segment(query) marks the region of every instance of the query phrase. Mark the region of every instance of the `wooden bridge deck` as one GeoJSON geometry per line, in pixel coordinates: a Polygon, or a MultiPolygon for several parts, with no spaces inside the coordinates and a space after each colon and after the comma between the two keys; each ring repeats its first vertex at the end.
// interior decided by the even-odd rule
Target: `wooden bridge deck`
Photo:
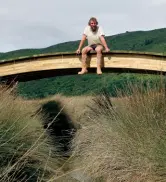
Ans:
{"type": "MultiPolygon", "coordinates": [[[[81,55],[76,55],[76,53],[56,53],[54,54],[49,54],[37,55],[26,57],[21,57],[17,59],[5,60],[0,61],[0,77],[30,73],[34,73],[40,71],[44,71],[53,70],[55,71],[61,69],[65,70],[70,69],[77,68],[81,68],[81,55]]],[[[114,51],[107,53],[103,53],[103,67],[106,68],[110,68],[112,69],[117,68],[126,69],[145,70],[161,72],[166,72],[166,55],[158,53],[150,53],[126,51],[114,51]]],[[[96,68],[96,54],[94,53],[90,53],[88,57],[89,67],[92,68],[96,68]]]]}

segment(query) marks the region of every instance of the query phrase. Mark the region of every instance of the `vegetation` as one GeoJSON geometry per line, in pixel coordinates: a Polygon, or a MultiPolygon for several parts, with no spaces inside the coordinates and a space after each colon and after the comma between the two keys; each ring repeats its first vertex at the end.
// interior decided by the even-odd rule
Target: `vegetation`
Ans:
{"type": "Polygon", "coordinates": [[[15,181],[25,182],[23,181],[31,182],[42,181],[42,182],[51,180],[49,179],[58,179],[63,174],[62,167],[60,167],[64,165],[65,160],[57,151],[55,139],[55,135],[50,135],[54,130],[51,125],[53,123],[53,119],[49,124],[49,126],[44,129],[43,124],[46,119],[48,119],[45,114],[41,114],[38,109],[33,103],[29,103],[18,97],[12,94],[13,90],[7,89],[1,86],[0,91],[0,130],[0,164],[1,162],[0,171],[0,181],[17,182],[15,181]]]}
{"type": "MultiPolygon", "coordinates": [[[[97,94],[104,88],[109,92],[112,97],[116,97],[117,95],[116,90],[127,91],[128,89],[127,83],[131,82],[130,83],[130,84],[135,85],[143,84],[145,88],[147,87],[147,83],[150,84],[151,88],[153,88],[155,82],[160,80],[160,75],[137,74],[127,73],[120,73],[122,74],[116,73],[106,73],[101,76],[99,76],[95,74],[90,74],[78,76],[76,75],[59,77],[49,78],[38,80],[31,81],[27,82],[23,82],[18,84],[18,94],[25,98],[30,98],[28,99],[37,98],[42,98],[57,94],[62,94],[68,96],[88,95],[92,95],[97,94]]],[[[164,81],[165,81],[164,75],[163,77],[164,81]]]]}
{"type": "MultiPolygon", "coordinates": [[[[0,109],[1,114],[0,119],[0,136],[1,154],[0,181],[7,181],[11,182],[18,181],[52,181],[63,182],[67,181],[78,182],[82,180],[96,182],[118,182],[122,181],[127,182],[134,181],[141,182],[152,181],[166,181],[165,171],[166,149],[166,137],[165,133],[166,127],[165,120],[166,104],[165,83],[162,76],[159,81],[157,78],[153,83],[153,90],[150,82],[146,84],[146,90],[144,82],[133,85],[126,83],[127,89],[122,92],[116,88],[117,99],[113,98],[106,90],[102,90],[98,95],[91,97],[85,102],[86,98],[74,97],[75,103],[72,98],[59,96],[59,100],[67,107],[59,118],[59,115],[64,107],[60,108],[56,105],[55,98],[51,101],[47,100],[27,101],[11,95],[12,90],[1,89],[0,100],[1,100],[0,109]],[[70,153],[70,157],[66,156],[68,160],[62,161],[58,158],[62,155],[54,155],[52,148],[56,148],[56,140],[53,129],[50,122],[57,119],[57,124],[56,128],[60,126],[60,117],[65,122],[61,123],[70,129],[65,130],[68,137],[67,131],[71,130],[74,126],[66,124],[67,120],[76,120],[80,126],[72,140],[72,147],[70,153]],[[49,126],[47,131],[54,135],[50,142],[42,125],[44,112],[41,116],[40,110],[48,113],[48,122],[43,123],[49,126]],[[132,93],[129,97],[127,93],[132,93]]],[[[65,136],[58,135],[61,143],[65,136]]],[[[66,145],[68,151],[68,139],[64,138],[66,145]]]]}
{"type": "Polygon", "coordinates": [[[108,37],[107,41],[109,42],[110,47],[112,47],[114,51],[115,50],[129,50],[147,52],[159,52],[164,53],[166,50],[166,45],[165,40],[166,42],[166,38],[164,35],[166,32],[166,28],[161,28],[163,29],[157,29],[149,31],[141,31],[131,32],[127,32],[123,34],[116,35],[112,37],[108,37]]]}
{"type": "Polygon", "coordinates": [[[105,91],[100,95],[93,99],[93,104],[89,107],[91,112],[85,115],[83,125],[81,130],[78,130],[77,134],[73,143],[73,147],[75,150],[75,165],[83,168],[84,173],[97,181],[110,182],[131,182],[135,181],[140,182],[145,182],[149,181],[153,182],[158,181],[166,181],[165,168],[166,170],[166,132],[165,134],[166,126],[165,120],[166,112],[166,103],[165,84],[161,84],[155,83],[155,91],[148,88],[146,93],[141,91],[145,88],[141,85],[130,88],[133,93],[131,97],[123,97],[120,92],[116,103],[111,100],[109,94],[105,91]]]}

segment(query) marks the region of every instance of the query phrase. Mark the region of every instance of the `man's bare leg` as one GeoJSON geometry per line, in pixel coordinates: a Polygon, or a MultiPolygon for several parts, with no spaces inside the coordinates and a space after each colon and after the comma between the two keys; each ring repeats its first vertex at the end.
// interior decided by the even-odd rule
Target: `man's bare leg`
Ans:
{"type": "Polygon", "coordinates": [[[88,46],[86,46],[86,47],[82,49],[82,69],[79,73],[78,71],[78,74],[84,74],[88,72],[87,67],[86,61],[87,59],[87,53],[92,50],[92,48],[88,46]]]}
{"type": "Polygon", "coordinates": [[[97,54],[97,74],[100,75],[102,74],[101,68],[102,62],[101,63],[102,59],[102,54],[103,46],[102,45],[98,45],[95,50],[97,54]]]}

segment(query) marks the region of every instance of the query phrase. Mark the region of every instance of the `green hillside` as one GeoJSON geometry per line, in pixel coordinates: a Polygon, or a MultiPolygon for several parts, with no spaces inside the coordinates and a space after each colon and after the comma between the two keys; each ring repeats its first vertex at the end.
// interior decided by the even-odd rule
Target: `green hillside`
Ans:
{"type": "Polygon", "coordinates": [[[130,73],[103,73],[101,77],[96,74],[90,73],[89,74],[81,75],[77,75],[59,76],[55,77],[36,80],[29,81],[25,82],[20,82],[18,85],[17,89],[18,94],[26,98],[32,99],[35,98],[43,98],[56,94],[60,94],[68,96],[90,95],[94,95],[99,93],[104,90],[107,90],[110,94],[111,96],[116,97],[117,95],[117,90],[125,93],[130,94],[130,86],[133,85],[143,85],[145,89],[150,87],[152,89],[157,85],[155,84],[160,84],[162,80],[165,84],[166,82],[165,76],[161,77],[161,75],[138,74],[130,73]]]}
{"type": "MultiPolygon", "coordinates": [[[[145,86],[150,83],[151,86],[155,85],[156,82],[160,82],[160,76],[154,75],[146,75],[123,73],[120,74],[116,73],[110,73],[108,74],[103,74],[100,78],[95,74],[91,74],[80,76],[76,75],[60,77],[49,78],[21,83],[18,84],[18,93],[24,97],[29,98],[41,98],[49,96],[55,94],[60,93],[66,95],[87,95],[97,93],[103,89],[107,89],[111,94],[112,96],[116,96],[116,89],[122,90],[127,89],[127,83],[131,83],[137,85],[144,81],[145,86]]],[[[112,36],[107,36],[106,40],[111,50],[130,50],[135,51],[158,52],[166,52],[166,28],[161,28],[163,29],[159,29],[148,31],[144,31],[128,32],[112,36]]],[[[0,60],[6,59],[17,58],[23,56],[28,56],[36,54],[40,54],[60,52],[72,52],[76,50],[80,41],[78,39],[77,41],[67,42],[51,46],[46,48],[40,49],[24,49],[10,52],[6,53],[0,53],[0,60]]]]}
{"type": "MultiPolygon", "coordinates": [[[[149,31],[142,31],[128,32],[116,35],[106,37],[106,40],[111,50],[130,50],[139,51],[160,52],[166,52],[166,28],[161,28],[163,29],[157,29],[149,31]]],[[[66,42],[50,46],[50,47],[39,49],[23,49],[4,53],[0,53],[0,60],[6,59],[17,58],[23,56],[30,56],[36,54],[54,53],[57,52],[72,52],[76,50],[78,48],[79,40],[75,41],[66,42]]]]}
{"type": "Polygon", "coordinates": [[[140,51],[159,52],[166,52],[166,28],[161,28],[163,29],[159,29],[148,31],[144,31],[128,32],[111,37],[107,37],[107,41],[114,51],[115,50],[125,50],[140,51]]]}

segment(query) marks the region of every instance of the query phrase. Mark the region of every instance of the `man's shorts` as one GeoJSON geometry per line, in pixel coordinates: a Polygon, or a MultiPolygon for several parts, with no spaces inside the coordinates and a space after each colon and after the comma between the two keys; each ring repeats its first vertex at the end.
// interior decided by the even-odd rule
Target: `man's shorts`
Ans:
{"type": "Polygon", "coordinates": [[[98,44],[94,44],[89,46],[94,50],[96,49],[97,45],[98,44]]]}

